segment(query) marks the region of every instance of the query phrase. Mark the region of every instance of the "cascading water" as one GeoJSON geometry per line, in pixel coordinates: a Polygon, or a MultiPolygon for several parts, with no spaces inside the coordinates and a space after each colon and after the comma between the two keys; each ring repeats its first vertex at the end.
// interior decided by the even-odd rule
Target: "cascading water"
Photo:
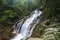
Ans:
{"type": "Polygon", "coordinates": [[[14,28],[14,32],[12,33],[17,33],[17,35],[12,39],[10,40],[25,40],[32,35],[33,30],[37,24],[38,24],[40,20],[38,18],[41,14],[43,12],[36,10],[34,11],[33,11],[31,16],[23,23],[23,19],[21,22],[17,23],[13,26],[14,28]],[[17,26],[16,27],[16,25],[17,25],[17,26]]]}

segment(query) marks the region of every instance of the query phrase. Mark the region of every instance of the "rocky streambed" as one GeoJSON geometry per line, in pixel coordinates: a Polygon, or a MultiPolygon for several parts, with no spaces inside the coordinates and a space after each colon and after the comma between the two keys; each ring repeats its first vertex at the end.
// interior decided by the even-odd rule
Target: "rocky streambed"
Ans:
{"type": "Polygon", "coordinates": [[[32,37],[27,40],[41,40],[43,39],[37,38],[32,38],[32,37]]]}

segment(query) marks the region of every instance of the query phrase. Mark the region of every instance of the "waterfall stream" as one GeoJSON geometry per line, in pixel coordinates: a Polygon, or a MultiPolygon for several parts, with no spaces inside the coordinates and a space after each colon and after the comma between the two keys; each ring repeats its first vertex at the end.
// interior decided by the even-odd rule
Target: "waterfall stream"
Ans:
{"type": "Polygon", "coordinates": [[[26,22],[25,20],[23,24],[23,19],[21,22],[17,23],[13,26],[14,28],[14,32],[12,33],[17,33],[17,35],[12,39],[10,40],[25,40],[32,35],[33,30],[35,27],[40,21],[41,20],[37,18],[41,15],[42,12],[37,10],[36,10],[34,11],[33,11],[31,16],[30,17],[26,19],[26,22]]]}

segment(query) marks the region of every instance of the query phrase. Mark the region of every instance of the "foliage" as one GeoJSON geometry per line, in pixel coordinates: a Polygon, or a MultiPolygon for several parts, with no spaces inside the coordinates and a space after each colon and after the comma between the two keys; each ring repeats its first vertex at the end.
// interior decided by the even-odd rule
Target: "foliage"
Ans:
{"type": "Polygon", "coordinates": [[[43,6],[44,9],[41,17],[40,17],[42,22],[40,23],[39,24],[35,29],[33,35],[32,36],[34,37],[38,37],[42,39],[43,40],[60,40],[60,20],[59,22],[60,18],[60,15],[59,17],[60,13],[60,4],[59,6],[60,2],[59,3],[60,0],[40,0],[41,2],[40,1],[41,4],[39,5],[43,6]],[[41,29],[42,27],[42,31],[41,29]],[[42,36],[41,37],[41,35],[42,35],[42,36]]]}
{"type": "MultiPolygon", "coordinates": [[[[21,1],[23,0],[0,0],[0,30],[4,30],[3,31],[3,33],[0,37],[0,40],[7,40],[8,37],[9,39],[9,35],[7,35],[11,33],[11,31],[7,32],[9,30],[11,30],[12,27],[11,26],[17,21],[26,16],[31,12],[37,8],[38,1],[37,3],[36,1],[38,0],[30,0],[32,1],[25,0],[21,1]],[[6,27],[7,29],[5,29],[6,27]],[[10,29],[8,29],[9,27],[10,29]],[[2,37],[1,38],[1,36],[2,36],[2,37]],[[5,36],[6,36],[6,37],[5,38],[5,36]]],[[[2,32],[2,31],[0,31],[1,34],[2,32]]]]}
{"type": "MultiPolygon", "coordinates": [[[[34,30],[34,34],[33,37],[40,37],[46,35],[44,33],[45,31],[44,30],[48,29],[48,28],[52,28],[52,29],[57,28],[59,29],[60,28],[60,25],[59,25],[60,24],[60,0],[23,0],[23,1],[22,0],[0,0],[0,32],[2,35],[0,36],[0,40],[7,40],[13,34],[11,33],[11,29],[12,27],[11,26],[17,21],[30,14],[27,15],[36,9],[42,10],[43,13],[42,13],[42,16],[40,17],[41,18],[42,22],[38,24],[37,27],[35,29],[37,30],[34,30]],[[42,9],[41,9],[41,6],[42,6],[42,9]],[[35,35],[35,32],[36,32],[36,35],[35,35]],[[7,28],[6,30],[5,28],[7,28]],[[10,30],[9,32],[8,30],[10,30]],[[11,33],[11,35],[9,35],[11,33]],[[46,22],[44,23],[44,22],[46,22]],[[39,35],[41,35],[39,36],[39,35]],[[44,26],[45,25],[45,26],[44,26]],[[8,31],[8,32],[7,32],[8,31]]],[[[59,40],[60,37],[60,31],[59,30],[56,32],[56,34],[53,34],[54,32],[53,33],[51,32],[52,33],[52,37],[54,37],[54,38],[58,38],[57,40],[59,40]],[[55,35],[55,36],[54,36],[55,35]]],[[[44,40],[49,40],[50,37],[48,37],[48,35],[46,37],[43,37],[44,40]]],[[[46,33],[49,34],[50,36],[51,34],[48,33],[46,33]]],[[[54,31],[54,30],[51,30],[54,31]]],[[[47,31],[47,32],[49,32],[47,31]]]]}

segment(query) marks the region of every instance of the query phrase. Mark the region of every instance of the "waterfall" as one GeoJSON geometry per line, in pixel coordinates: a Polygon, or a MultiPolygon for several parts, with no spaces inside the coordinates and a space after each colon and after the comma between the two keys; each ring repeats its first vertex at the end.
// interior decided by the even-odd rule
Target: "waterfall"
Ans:
{"type": "Polygon", "coordinates": [[[17,23],[13,26],[14,28],[14,32],[12,33],[17,33],[17,35],[12,39],[10,40],[25,40],[32,35],[33,30],[35,27],[40,21],[40,19],[38,18],[41,14],[43,12],[36,10],[31,13],[32,15],[28,18],[27,18],[25,22],[24,20],[24,24],[22,19],[19,23],[15,22],[17,23]]]}

